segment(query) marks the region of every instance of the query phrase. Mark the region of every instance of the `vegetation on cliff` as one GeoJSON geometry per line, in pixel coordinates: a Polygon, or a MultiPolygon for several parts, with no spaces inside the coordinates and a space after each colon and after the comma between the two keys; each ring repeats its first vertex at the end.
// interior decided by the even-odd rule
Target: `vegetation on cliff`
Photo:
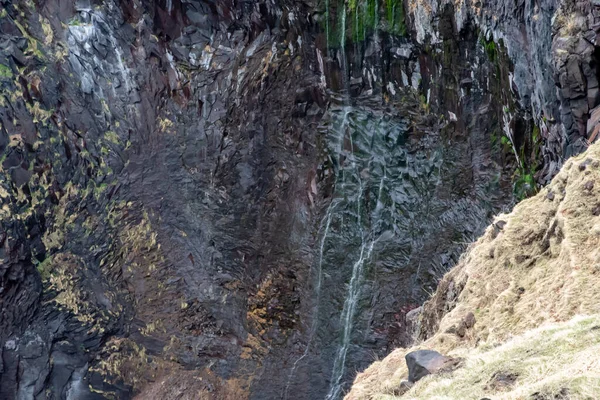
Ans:
{"type": "Polygon", "coordinates": [[[328,0],[323,5],[327,29],[329,47],[341,47],[347,39],[355,43],[364,42],[376,30],[381,30],[392,35],[405,36],[407,31],[403,1],[399,0],[328,0]]]}

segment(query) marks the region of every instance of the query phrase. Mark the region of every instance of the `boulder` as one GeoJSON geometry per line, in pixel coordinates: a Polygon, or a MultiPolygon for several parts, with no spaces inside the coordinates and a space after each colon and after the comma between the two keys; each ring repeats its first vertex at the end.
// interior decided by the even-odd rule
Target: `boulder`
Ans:
{"type": "Polygon", "coordinates": [[[405,358],[409,372],[408,381],[414,383],[428,375],[443,372],[447,372],[453,369],[457,366],[459,360],[445,356],[436,351],[430,350],[419,350],[408,353],[405,358]]]}

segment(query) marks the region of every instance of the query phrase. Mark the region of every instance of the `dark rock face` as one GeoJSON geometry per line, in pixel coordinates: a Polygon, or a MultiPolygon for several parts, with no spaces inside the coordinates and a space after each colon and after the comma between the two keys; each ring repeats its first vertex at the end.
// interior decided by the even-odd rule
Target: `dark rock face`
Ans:
{"type": "MultiPolygon", "coordinates": [[[[598,104],[598,41],[597,37],[600,19],[600,7],[593,1],[564,1],[546,0],[531,2],[509,2],[501,0],[486,3],[468,0],[459,2],[432,2],[428,0],[418,0],[411,8],[411,16],[417,32],[417,42],[424,43],[428,41],[439,42],[443,25],[438,22],[446,10],[448,3],[452,3],[458,31],[470,30],[474,24],[479,27],[486,38],[503,42],[514,67],[510,75],[510,87],[517,101],[527,113],[526,117],[537,126],[543,139],[542,152],[544,161],[543,167],[537,175],[539,181],[547,183],[556,173],[563,159],[585,150],[588,136],[586,128],[590,113],[598,104]]],[[[515,116],[507,103],[506,117],[509,122],[515,116]]]]}
{"type": "MultiPolygon", "coordinates": [[[[536,48],[535,59],[545,84],[515,93],[525,61],[515,56],[516,40],[505,38],[506,49],[483,44],[474,20],[462,19],[453,5],[440,8],[433,42],[423,39],[423,22],[407,11],[408,37],[385,29],[365,33],[364,39],[329,43],[323,28],[324,11],[311,1],[155,0],[50,0],[38,2],[0,0],[0,226],[0,399],[182,398],[261,399],[339,397],[357,369],[412,339],[405,316],[432,292],[438,277],[455,264],[465,244],[479,234],[492,215],[513,202],[512,174],[516,167],[515,152],[536,158],[532,109],[545,98],[548,124],[566,129],[567,113],[557,112],[546,70],[550,41],[536,48]],[[500,141],[506,130],[513,136],[510,146],[500,141]]],[[[561,66],[570,110],[596,107],[591,56],[585,45],[561,66]]],[[[561,154],[548,138],[544,143],[546,174],[561,154]]],[[[570,111],[577,127],[587,116],[570,111]]]]}

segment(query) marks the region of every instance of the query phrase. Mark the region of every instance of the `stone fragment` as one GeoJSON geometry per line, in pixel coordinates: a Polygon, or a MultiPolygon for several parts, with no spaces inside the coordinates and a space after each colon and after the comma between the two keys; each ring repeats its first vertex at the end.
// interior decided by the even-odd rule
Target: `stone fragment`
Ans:
{"type": "Polygon", "coordinates": [[[445,356],[436,351],[430,350],[419,350],[408,353],[405,358],[409,372],[408,381],[414,383],[428,375],[443,372],[447,372],[453,370],[458,364],[459,360],[445,356]]]}
{"type": "Polygon", "coordinates": [[[414,386],[414,383],[404,380],[399,384],[399,386],[391,393],[395,396],[401,396],[405,394],[407,392],[414,386]]]}
{"type": "Polygon", "coordinates": [[[518,375],[514,373],[500,371],[493,374],[491,378],[489,383],[486,385],[486,389],[489,390],[500,391],[508,389],[513,386],[518,378],[518,375]]]}
{"type": "Polygon", "coordinates": [[[32,172],[24,169],[22,168],[16,168],[11,171],[12,173],[12,178],[14,182],[17,187],[21,187],[27,183],[30,179],[32,175],[32,172]]]}

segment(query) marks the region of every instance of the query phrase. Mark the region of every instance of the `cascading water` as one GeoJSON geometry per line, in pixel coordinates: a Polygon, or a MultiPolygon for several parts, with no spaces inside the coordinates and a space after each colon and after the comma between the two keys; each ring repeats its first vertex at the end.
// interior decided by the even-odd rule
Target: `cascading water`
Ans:
{"type": "Polygon", "coordinates": [[[294,363],[288,377],[283,398],[285,400],[289,399],[289,390],[296,371],[299,365],[309,354],[318,326],[319,305],[323,278],[323,257],[326,241],[331,225],[332,218],[335,211],[335,206],[339,201],[332,201],[327,210],[325,217],[325,222],[323,225],[321,240],[319,248],[319,255],[317,267],[314,273],[316,275],[315,282],[315,286],[314,290],[316,301],[312,316],[312,322],[306,346],[304,351],[302,354],[294,363]]]}
{"type": "Polygon", "coordinates": [[[347,360],[352,348],[354,330],[361,302],[365,300],[362,291],[367,275],[373,272],[374,256],[389,253],[399,261],[410,254],[410,245],[402,237],[402,233],[409,230],[410,220],[403,218],[406,214],[406,202],[409,198],[408,192],[425,193],[438,182],[435,174],[440,162],[439,154],[434,151],[424,158],[409,154],[404,146],[406,128],[404,120],[367,107],[342,105],[331,110],[331,123],[327,133],[336,171],[336,179],[334,199],[326,215],[320,249],[319,262],[320,273],[327,277],[323,283],[319,283],[321,308],[326,307],[326,302],[333,303],[340,297],[344,299],[337,327],[338,341],[334,351],[329,390],[326,396],[328,400],[339,399],[346,385],[347,360]],[[343,281],[348,282],[344,292],[323,289],[341,285],[343,281]]]}
{"type": "MultiPolygon", "coordinates": [[[[347,372],[362,365],[356,358],[364,357],[363,338],[358,337],[367,325],[364,311],[373,300],[367,288],[373,285],[373,277],[379,264],[383,265],[387,273],[392,268],[400,268],[409,263],[415,242],[413,227],[418,218],[428,218],[427,203],[440,181],[439,172],[442,161],[442,148],[435,135],[424,138],[417,149],[406,144],[408,115],[401,112],[386,112],[380,97],[371,95],[359,99],[350,97],[350,66],[346,52],[346,2],[342,2],[339,6],[336,28],[330,30],[329,7],[326,11],[327,56],[336,59],[341,75],[341,88],[337,99],[328,111],[329,116],[321,129],[325,138],[330,169],[335,175],[332,198],[320,225],[318,254],[311,273],[314,297],[305,347],[292,363],[283,395],[285,399],[292,398],[292,386],[306,375],[319,372],[305,371],[315,355],[312,350],[327,348],[320,356],[328,359],[326,365],[330,366],[327,392],[313,398],[340,399],[352,375],[347,372]],[[330,39],[335,39],[335,50],[330,47],[330,39]],[[334,38],[330,34],[340,35],[334,38]]],[[[374,45],[378,47],[380,41],[377,29],[379,22],[379,2],[373,2],[374,45]]],[[[365,9],[367,3],[360,2],[356,7],[365,9]]],[[[356,14],[350,24],[358,25],[356,14]]],[[[367,36],[366,28],[363,24],[363,37],[367,36]]],[[[357,56],[361,48],[356,47],[357,56]]]]}
{"type": "MultiPolygon", "coordinates": [[[[349,144],[349,150],[338,153],[345,156],[345,163],[349,163],[349,168],[343,168],[340,161],[342,194],[346,199],[348,203],[354,203],[355,213],[354,223],[360,242],[358,258],[354,261],[340,320],[340,324],[342,328],[341,341],[337,350],[333,367],[330,390],[325,398],[332,400],[339,398],[343,387],[342,379],[345,371],[346,359],[350,344],[354,317],[360,296],[361,284],[366,263],[370,260],[376,240],[376,233],[371,230],[366,230],[364,225],[363,194],[366,188],[363,175],[365,170],[371,170],[373,160],[366,161],[366,169],[364,163],[357,155],[360,149],[355,147],[353,135],[363,133],[348,125],[348,117],[351,111],[350,107],[344,107],[342,113],[342,128],[349,144]],[[349,187],[354,194],[353,198],[347,197],[349,187]]],[[[374,221],[378,220],[377,214],[381,207],[380,201],[385,179],[385,171],[381,176],[374,215],[374,221]]]]}
{"type": "MultiPolygon", "coordinates": [[[[323,266],[325,246],[331,226],[331,224],[337,205],[340,201],[340,198],[332,200],[327,208],[322,226],[322,231],[319,249],[318,263],[314,272],[315,278],[314,291],[316,302],[312,315],[312,322],[306,346],[302,355],[295,361],[289,374],[283,398],[288,399],[290,386],[295,373],[300,363],[308,356],[318,325],[319,309],[319,305],[323,280],[323,266]]],[[[335,154],[341,154],[343,147],[343,142],[346,129],[349,110],[348,108],[344,108],[342,120],[333,130],[334,136],[332,143],[336,147],[335,154]]],[[[344,183],[342,179],[341,185],[343,192],[344,187],[344,183]]]]}

